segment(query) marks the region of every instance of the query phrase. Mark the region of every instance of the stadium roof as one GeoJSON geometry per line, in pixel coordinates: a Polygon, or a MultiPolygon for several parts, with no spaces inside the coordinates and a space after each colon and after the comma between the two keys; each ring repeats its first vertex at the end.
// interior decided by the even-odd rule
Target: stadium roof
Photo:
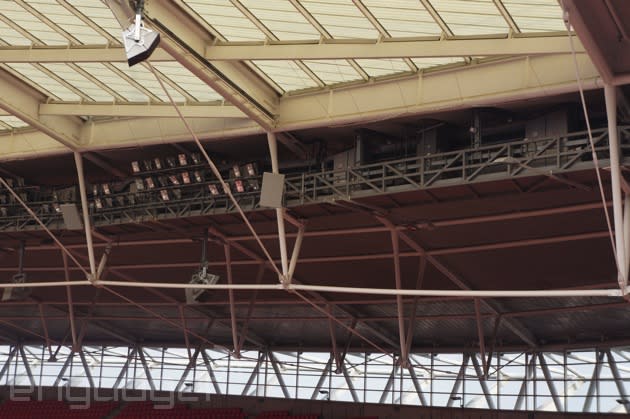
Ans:
{"type": "MultiPolygon", "coordinates": [[[[116,162],[116,150],[190,141],[190,136],[149,68],[153,66],[197,134],[206,143],[274,132],[286,147],[299,151],[299,143],[290,133],[308,129],[325,130],[498,104],[530,105],[530,101],[577,92],[575,69],[562,9],[556,0],[269,0],[150,0],[146,6],[147,25],[161,33],[162,42],[148,63],[129,68],[119,37],[120,27],[106,5],[93,0],[1,0],[0,11],[0,161],[58,156],[41,165],[51,172],[73,163],[67,152],[97,152],[116,162]]],[[[393,287],[391,228],[407,231],[400,244],[402,288],[415,288],[419,270],[427,269],[425,286],[440,289],[498,289],[593,288],[616,285],[614,265],[592,170],[576,171],[560,179],[538,174],[516,183],[511,178],[474,186],[445,184],[442,189],[373,195],[350,202],[317,202],[292,209],[295,218],[308,220],[307,234],[296,274],[304,283],[329,284],[331,279],[353,286],[393,287]],[[427,253],[431,258],[428,269],[417,265],[427,253]]],[[[230,346],[235,315],[241,331],[250,328],[247,345],[323,348],[336,338],[350,347],[352,330],[387,350],[399,350],[397,299],[311,294],[305,301],[283,291],[267,292],[258,301],[253,292],[236,292],[237,307],[229,308],[227,292],[217,292],[197,307],[183,309],[183,292],[130,289],[115,294],[77,287],[74,297],[75,315],[91,324],[85,341],[170,343],[194,338],[230,346]],[[207,338],[215,317],[221,325],[207,338]],[[337,318],[337,327],[329,325],[331,315],[337,318]]],[[[622,324],[628,307],[622,301],[591,298],[510,300],[423,301],[411,338],[418,348],[463,348],[478,339],[479,330],[508,347],[589,345],[604,340],[624,344],[629,336],[622,324]],[[581,315],[600,308],[607,316],[581,315]],[[545,323],[535,319],[557,312],[545,323]]],[[[215,268],[227,278],[225,246],[234,250],[234,282],[278,283],[273,273],[262,271],[260,255],[243,225],[230,214],[97,226],[100,250],[108,240],[114,243],[108,274],[127,280],[186,282],[198,263],[199,232],[210,225],[215,268]]],[[[26,339],[44,337],[61,343],[67,333],[66,289],[57,287],[26,302],[4,304],[0,322],[26,339]]],[[[584,88],[592,90],[605,82],[621,84],[626,76],[623,66],[606,71],[615,52],[601,53],[599,37],[617,36],[595,31],[583,13],[586,2],[566,1],[584,16],[576,31],[591,35],[589,43],[574,38],[575,56],[584,88]]],[[[6,257],[0,263],[3,272],[13,272],[18,258],[11,244],[23,240],[36,255],[27,267],[31,281],[64,278],[64,262],[43,233],[30,231],[4,235],[6,257]]],[[[275,244],[273,213],[259,210],[251,215],[257,230],[275,244]]],[[[83,250],[81,233],[64,232],[64,243],[83,250]]],[[[41,161],[10,163],[36,176],[41,161]]],[[[406,307],[419,303],[407,298],[406,307]]],[[[71,267],[73,279],[81,273],[71,267]]],[[[295,238],[298,227],[288,229],[295,238]]]]}

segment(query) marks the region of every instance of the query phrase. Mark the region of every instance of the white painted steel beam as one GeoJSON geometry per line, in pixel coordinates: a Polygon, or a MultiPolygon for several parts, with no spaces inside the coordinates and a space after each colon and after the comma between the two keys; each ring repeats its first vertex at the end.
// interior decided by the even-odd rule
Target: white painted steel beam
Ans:
{"type": "MultiPolygon", "coordinates": [[[[466,109],[476,106],[496,105],[503,103],[574,92],[578,91],[572,57],[568,54],[513,58],[479,64],[464,65],[447,70],[416,74],[411,76],[378,81],[292,96],[288,96],[282,99],[278,108],[279,120],[275,131],[282,131],[352,123],[368,122],[383,119],[450,110],[466,109]]],[[[603,86],[596,69],[586,54],[578,54],[577,58],[585,89],[593,89],[603,86]]]]}
{"type": "MultiPolygon", "coordinates": [[[[420,115],[440,111],[503,103],[577,91],[572,59],[567,54],[517,58],[459,67],[412,76],[339,87],[329,90],[283,97],[278,107],[279,121],[273,130],[277,132],[342,124],[365,122],[408,115],[420,115]]],[[[137,118],[87,123],[77,127],[73,135],[81,145],[81,151],[112,149],[173,142],[190,141],[190,136],[183,124],[170,118],[141,119],[137,118]]],[[[62,153],[67,150],[43,134],[30,131],[21,131],[0,136],[0,159],[5,160],[62,153]]],[[[191,119],[192,128],[200,138],[208,140],[265,133],[258,123],[239,119],[207,119],[191,119]]],[[[597,71],[586,54],[577,54],[585,89],[603,87],[597,71]]],[[[32,102],[32,114],[36,116],[42,100],[32,102]]],[[[250,116],[234,98],[226,98],[235,102],[241,111],[250,116]]],[[[70,116],[60,121],[70,122],[70,116]]],[[[51,115],[42,118],[59,118],[51,115]]],[[[23,95],[20,88],[15,93],[23,95]]],[[[0,104],[6,100],[4,94],[0,104]]]]}
{"type": "MultiPolygon", "coordinates": [[[[39,107],[39,115],[63,115],[86,116],[105,117],[109,116],[114,117],[123,117],[127,118],[144,117],[177,118],[178,115],[175,109],[169,104],[127,103],[129,104],[76,103],[42,103],[39,107]]],[[[192,105],[187,104],[180,105],[180,109],[185,118],[246,118],[246,115],[241,112],[238,108],[230,105],[226,106],[220,105],[192,105]]]]}
{"type": "Polygon", "coordinates": [[[79,146],[81,130],[81,123],[80,119],[66,116],[41,116],[39,113],[39,106],[45,99],[43,95],[31,88],[21,81],[1,69],[0,72],[0,109],[20,119],[34,128],[45,134],[47,138],[55,141],[58,148],[65,149],[76,150],[79,146]]]}
{"type": "MultiPolygon", "coordinates": [[[[54,46],[38,47],[26,47],[0,46],[0,62],[7,63],[91,63],[114,62],[127,62],[127,58],[123,47],[108,45],[101,45],[87,46],[84,45],[80,46],[70,46],[58,47],[54,46]]],[[[162,49],[157,48],[151,56],[151,62],[175,61],[172,57],[162,49]]]]}
{"type": "MultiPolygon", "coordinates": [[[[566,36],[547,36],[545,37],[487,38],[471,39],[426,39],[416,40],[389,38],[376,42],[368,40],[327,40],[323,42],[282,42],[220,43],[206,46],[205,58],[212,61],[273,60],[321,60],[346,59],[428,58],[460,57],[471,56],[529,56],[571,53],[566,36]]],[[[579,41],[575,43],[577,52],[582,53],[584,50],[579,41]]]]}

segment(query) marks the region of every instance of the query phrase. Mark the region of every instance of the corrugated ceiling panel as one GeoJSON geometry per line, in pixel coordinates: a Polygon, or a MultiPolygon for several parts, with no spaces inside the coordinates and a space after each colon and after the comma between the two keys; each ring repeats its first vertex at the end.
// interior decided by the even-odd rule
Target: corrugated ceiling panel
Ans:
{"type": "Polygon", "coordinates": [[[49,45],[68,45],[68,40],[55,31],[35,16],[13,1],[9,0],[2,0],[0,3],[0,13],[5,17],[15,24],[26,30],[42,44],[49,45]]]}
{"type": "Polygon", "coordinates": [[[361,59],[356,61],[370,77],[378,77],[402,72],[411,71],[410,67],[401,59],[361,59]]]}
{"type": "Polygon", "coordinates": [[[8,25],[4,22],[0,20],[0,43],[5,43],[12,46],[26,46],[31,44],[30,40],[8,25]]]}
{"type": "Polygon", "coordinates": [[[507,23],[492,0],[435,0],[431,3],[453,33],[453,34],[462,36],[507,33],[509,32],[509,27],[507,23]]]}
{"type": "Polygon", "coordinates": [[[195,76],[178,62],[160,62],[152,64],[156,69],[174,82],[190,95],[199,101],[204,102],[214,101],[223,99],[220,95],[195,76]]]}
{"type": "Polygon", "coordinates": [[[266,37],[252,22],[227,0],[185,0],[185,3],[227,40],[232,41],[243,41],[264,40],[266,37]]]}
{"type": "Polygon", "coordinates": [[[292,91],[315,87],[318,85],[311,78],[292,61],[254,61],[253,63],[257,66],[283,89],[286,91],[292,91]]]}
{"type": "Polygon", "coordinates": [[[111,69],[100,63],[81,63],[78,66],[100,81],[108,86],[129,101],[134,102],[145,102],[149,101],[148,96],[143,93],[117,74],[111,69]]]}
{"type": "Polygon", "coordinates": [[[113,101],[114,97],[109,93],[81,74],[69,66],[65,64],[46,63],[41,65],[43,66],[87,96],[96,101],[103,102],[113,101]]]}
{"type": "MultiPolygon", "coordinates": [[[[130,67],[125,63],[112,63],[113,66],[134,80],[163,101],[168,102],[169,100],[159,83],[156,79],[154,75],[149,69],[142,65],[138,65],[130,67]]],[[[183,102],[187,99],[174,88],[165,83],[167,90],[176,102],[183,102]]]]}
{"type": "Polygon", "coordinates": [[[372,24],[350,0],[302,0],[301,3],[318,21],[330,34],[334,38],[340,39],[357,38],[377,39],[379,34],[372,24]]]}
{"type": "Polygon", "coordinates": [[[29,81],[35,87],[42,91],[43,93],[53,95],[53,98],[65,101],[79,101],[81,97],[68,88],[49,76],[49,75],[30,64],[14,63],[7,63],[7,66],[29,81]]]}
{"type": "Polygon", "coordinates": [[[412,60],[416,66],[420,69],[427,69],[439,66],[457,63],[463,63],[465,59],[456,57],[447,57],[445,58],[416,58],[412,60]]]}
{"type": "Polygon", "coordinates": [[[353,67],[346,60],[305,60],[304,62],[326,85],[333,84],[361,79],[361,77],[353,67]]]}
{"type": "Polygon", "coordinates": [[[241,0],[241,3],[246,7],[280,40],[298,40],[319,39],[320,35],[317,31],[298,10],[285,0],[267,0],[263,2],[259,0],[241,0]]]}
{"type": "Polygon", "coordinates": [[[109,33],[116,42],[121,43],[122,31],[118,22],[115,18],[110,10],[101,1],[89,0],[64,0],[69,4],[100,27],[109,33]]]}
{"type": "Polygon", "coordinates": [[[384,2],[381,0],[363,0],[363,2],[393,38],[395,37],[439,36],[443,32],[439,26],[418,0],[391,0],[384,2]]]}
{"type": "Polygon", "coordinates": [[[23,121],[16,117],[12,116],[0,116],[0,130],[4,128],[6,129],[5,126],[7,126],[11,128],[21,128],[29,126],[23,121]]]}
{"type": "Polygon", "coordinates": [[[503,0],[504,5],[522,32],[567,31],[563,19],[563,12],[557,0],[503,0]]]}
{"type": "Polygon", "coordinates": [[[83,44],[106,44],[107,40],[69,11],[62,6],[55,0],[27,0],[26,2],[57,25],[63,30],[83,44]]]}

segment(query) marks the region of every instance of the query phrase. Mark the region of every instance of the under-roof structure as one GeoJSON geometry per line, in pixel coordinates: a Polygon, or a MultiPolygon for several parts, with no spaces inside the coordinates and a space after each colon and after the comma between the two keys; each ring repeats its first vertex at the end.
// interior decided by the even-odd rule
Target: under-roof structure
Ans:
{"type": "MultiPolygon", "coordinates": [[[[630,159],[629,54],[630,6],[623,0],[155,0],[145,2],[144,23],[162,37],[150,60],[128,67],[119,24],[105,2],[90,0],[0,0],[0,262],[0,285],[7,290],[0,306],[0,338],[9,346],[6,364],[31,357],[20,348],[38,346],[53,359],[54,348],[70,347],[53,383],[58,385],[68,365],[78,362],[91,374],[82,348],[128,347],[150,376],[144,350],[167,347],[188,355],[178,390],[196,363],[207,364],[210,348],[236,361],[253,352],[252,371],[268,360],[279,377],[277,353],[296,355],[298,375],[301,353],[325,353],[320,370],[344,375],[350,400],[359,401],[346,367],[368,353],[385,353],[391,364],[417,393],[413,403],[428,404],[417,378],[420,354],[460,354],[449,367],[454,377],[440,402],[452,406],[465,377],[476,379],[480,394],[471,397],[470,406],[497,408],[487,380],[517,380],[502,373],[505,353],[528,353],[518,363],[523,385],[502,408],[626,412],[630,335],[627,326],[628,228],[623,202],[629,189],[623,165],[630,159]],[[281,208],[260,206],[263,172],[284,173],[281,208]],[[529,402],[526,384],[537,367],[549,386],[529,402]],[[591,369],[586,372],[566,361],[568,351],[587,350],[591,369]],[[599,380],[604,360],[609,374],[604,391],[587,383],[599,380]],[[569,395],[567,373],[585,388],[569,395]],[[197,138],[217,170],[213,170],[196,143],[197,138]]],[[[393,384],[387,384],[379,401],[387,401],[393,384]]],[[[311,383],[314,398],[322,382],[311,383]]],[[[252,382],[238,388],[247,395],[252,382]]]]}

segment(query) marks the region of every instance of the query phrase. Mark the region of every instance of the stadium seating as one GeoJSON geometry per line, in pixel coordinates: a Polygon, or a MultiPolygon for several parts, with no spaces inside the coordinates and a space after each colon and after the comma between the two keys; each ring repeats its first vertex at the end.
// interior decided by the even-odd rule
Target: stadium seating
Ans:
{"type": "Polygon", "coordinates": [[[130,419],[155,418],[190,419],[244,419],[245,415],[240,408],[190,408],[186,405],[181,404],[177,404],[170,408],[160,408],[161,405],[149,401],[145,402],[132,402],[127,404],[115,418],[130,419]]]}
{"type": "Polygon", "coordinates": [[[89,406],[81,405],[72,406],[64,401],[6,401],[0,407],[0,419],[28,419],[26,418],[39,419],[43,418],[52,419],[71,419],[75,418],[79,419],[93,419],[102,418],[108,415],[118,404],[117,402],[93,402],[89,406]]]}

